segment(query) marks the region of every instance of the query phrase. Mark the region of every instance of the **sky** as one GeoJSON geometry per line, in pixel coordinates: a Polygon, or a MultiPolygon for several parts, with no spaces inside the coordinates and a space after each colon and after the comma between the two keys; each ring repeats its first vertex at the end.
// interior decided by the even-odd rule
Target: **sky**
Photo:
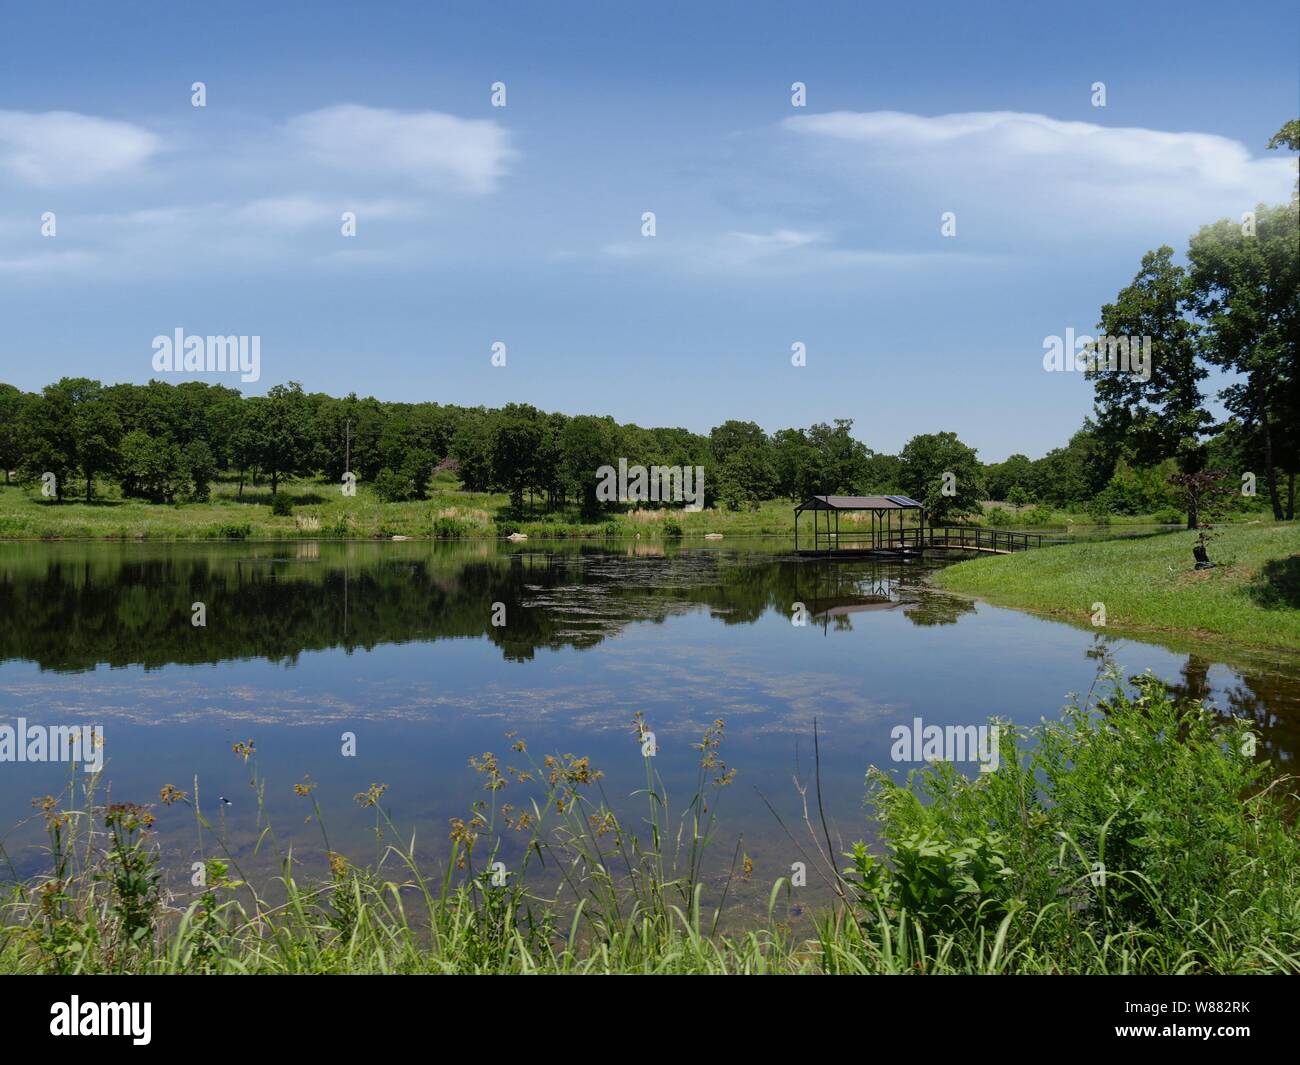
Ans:
{"type": "Polygon", "coordinates": [[[1092,408],[1083,375],[1043,369],[1046,338],[1094,332],[1101,307],[1134,277],[1144,251],[1169,243],[1181,254],[1198,226],[1289,197],[1295,156],[1264,148],[1271,134],[1300,111],[1300,9],[1289,3],[664,3],[60,3],[0,5],[0,380],[33,391],[67,374],[119,381],[209,379],[255,394],[292,379],[308,390],[489,407],[512,402],[702,431],[733,417],[771,430],[848,417],[869,448],[894,453],[915,433],[953,430],[987,462],[1062,446],[1092,408]],[[260,337],[260,377],[155,371],[153,339],[184,334],[260,337]]]}

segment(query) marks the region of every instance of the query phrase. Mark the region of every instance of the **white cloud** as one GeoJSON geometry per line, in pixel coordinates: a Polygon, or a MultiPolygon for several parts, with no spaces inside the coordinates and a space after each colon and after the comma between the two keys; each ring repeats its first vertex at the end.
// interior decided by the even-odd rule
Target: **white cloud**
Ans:
{"type": "Polygon", "coordinates": [[[32,113],[0,110],[0,169],[7,170],[23,182],[38,186],[65,185],[88,183],[131,171],[151,157],[160,147],[160,139],[152,132],[133,124],[70,112],[32,113]]]}
{"type": "Polygon", "coordinates": [[[1290,158],[1269,153],[1256,158],[1241,142],[1213,134],[1113,127],[1019,112],[974,112],[931,117],[890,111],[875,112],[837,112],[786,118],[784,128],[811,139],[835,155],[836,166],[848,163],[851,173],[897,179],[921,193],[941,187],[970,194],[967,199],[995,210],[1032,212],[1037,207],[1080,209],[1079,220],[1103,227],[1129,225],[1136,216],[1196,226],[1218,215],[1252,208],[1260,200],[1285,200],[1295,176],[1290,158]]]}
{"type": "Polygon", "coordinates": [[[697,273],[758,271],[790,274],[842,268],[878,268],[901,269],[921,266],[937,262],[977,264],[997,261],[997,256],[965,253],[946,247],[938,251],[912,252],[846,247],[839,245],[829,236],[820,232],[780,228],[767,232],[735,231],[682,240],[670,240],[660,237],[610,243],[601,248],[601,255],[618,260],[656,262],[697,273]]]}
{"type": "Polygon", "coordinates": [[[448,180],[471,192],[491,192],[515,155],[509,144],[509,133],[493,120],[467,119],[435,111],[405,112],[348,104],[319,110],[295,117],[286,125],[290,138],[302,146],[315,161],[339,169],[408,179],[420,184],[435,185],[448,180]]]}

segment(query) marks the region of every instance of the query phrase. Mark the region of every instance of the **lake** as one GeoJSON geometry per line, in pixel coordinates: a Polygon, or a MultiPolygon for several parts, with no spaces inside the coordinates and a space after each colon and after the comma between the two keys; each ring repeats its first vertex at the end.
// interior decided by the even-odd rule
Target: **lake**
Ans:
{"type": "MultiPolygon", "coordinates": [[[[106,738],[103,783],[115,801],[154,803],[166,783],[192,793],[196,775],[206,814],[225,831],[245,871],[275,872],[275,848],[259,839],[256,796],[232,744],[252,739],[277,844],[322,867],[325,845],[294,785],[311,778],[332,847],[361,862],[377,854],[373,815],[352,799],[375,783],[388,785],[382,804],[432,861],[446,855],[449,822],[487,794],[467,759],[493,751],[502,766],[526,764],[510,746],[524,738],[530,755],[589,755],[611,800],[643,810],[644,767],[634,713],[655,733],[655,765],[678,812],[693,793],[700,753],[691,746],[716,718],[726,722],[721,757],[737,774],[713,807],[720,822],[714,858],[724,873],[740,839],[755,868],[741,904],[760,906],[774,880],[811,848],[796,778],[807,785],[811,819],[820,832],[813,775],[813,721],[820,733],[821,799],[837,850],[870,835],[863,803],[865,771],[872,763],[902,774],[914,766],[891,760],[897,727],[984,725],[992,716],[1027,725],[1058,714],[1069,692],[1089,693],[1107,659],[1128,676],[1148,668],[1184,692],[1255,720],[1262,755],[1286,766],[1300,749],[1300,663],[1285,653],[1236,658],[1161,646],[962,600],[929,588],[926,577],[940,562],[827,561],[795,558],[783,540],[728,541],[687,545],[307,542],[198,544],[0,543],[0,725],[100,725],[106,738]],[[206,625],[193,625],[195,603],[203,603],[206,625]]],[[[47,867],[32,798],[63,791],[74,774],[67,763],[2,762],[0,766],[0,821],[9,875],[29,876],[47,867]]],[[[186,886],[197,837],[191,810],[156,806],[163,857],[172,886],[186,886]]],[[[497,801],[519,801],[513,784],[497,801]]],[[[810,876],[809,902],[823,893],[810,876]]]]}

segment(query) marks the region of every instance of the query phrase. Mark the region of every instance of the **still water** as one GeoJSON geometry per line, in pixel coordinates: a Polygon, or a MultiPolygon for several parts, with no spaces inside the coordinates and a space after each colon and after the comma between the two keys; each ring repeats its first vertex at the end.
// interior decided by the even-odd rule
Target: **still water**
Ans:
{"type": "MultiPolygon", "coordinates": [[[[352,799],[375,783],[388,785],[383,805],[434,863],[446,854],[449,823],[485,793],[467,758],[493,751],[503,765],[524,763],[510,746],[522,737],[535,759],[549,752],[589,756],[616,804],[645,784],[635,712],[656,735],[655,764],[678,811],[691,797],[699,754],[691,745],[716,718],[726,722],[722,756],[737,775],[718,800],[717,860],[725,868],[739,840],[755,863],[751,903],[801,855],[775,815],[797,836],[806,833],[797,781],[812,784],[813,721],[821,734],[821,796],[835,845],[870,836],[863,801],[865,771],[871,763],[902,773],[912,766],[891,762],[891,730],[899,724],[978,725],[995,716],[1027,725],[1057,715],[1070,692],[1088,693],[1107,658],[1127,676],[1147,669],[1226,712],[1250,716],[1262,734],[1261,755],[1286,766],[1300,749],[1300,663],[1286,654],[1223,661],[1216,652],[1157,646],[954,598],[927,587],[935,562],[820,561],[793,557],[784,543],[733,540],[701,546],[458,543],[0,544],[0,725],[99,725],[105,736],[104,784],[114,801],[154,803],[166,783],[191,792],[197,776],[206,814],[221,822],[244,869],[274,870],[276,856],[260,837],[249,769],[230,748],[251,739],[277,841],[308,864],[324,862],[321,835],[293,784],[313,780],[333,847],[362,862],[377,854],[373,816],[352,799]],[[807,625],[791,624],[796,602],[806,606],[807,625]],[[343,756],[345,732],[355,735],[355,756],[343,756]],[[206,625],[193,625],[195,603],[204,604],[206,625]]],[[[31,799],[67,788],[69,765],[6,762],[0,764],[4,876],[28,876],[46,867],[31,799]]],[[[193,814],[182,806],[156,807],[158,836],[172,879],[183,883],[196,850],[193,814]]]]}

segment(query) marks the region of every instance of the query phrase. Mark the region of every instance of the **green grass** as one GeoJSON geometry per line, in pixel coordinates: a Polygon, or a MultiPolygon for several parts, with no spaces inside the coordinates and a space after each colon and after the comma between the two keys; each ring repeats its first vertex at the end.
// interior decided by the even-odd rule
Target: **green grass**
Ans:
{"type": "Polygon", "coordinates": [[[504,494],[466,492],[443,480],[426,500],[390,503],[380,501],[368,484],[358,484],[356,496],[344,498],[337,485],[312,480],[283,483],[279,492],[292,502],[292,514],[274,515],[269,486],[246,486],[241,498],[233,482],[216,482],[209,501],[156,504],[121,497],[111,485],[98,485],[99,497],[89,503],[75,498],[56,503],[43,499],[34,487],[0,486],[0,539],[160,539],[169,540],[334,538],[367,539],[403,536],[414,538],[492,538],[518,531],[532,538],[605,537],[664,539],[671,536],[664,523],[676,520],[686,537],[715,533],[738,535],[793,535],[792,502],[768,501],[754,511],[732,512],[718,508],[691,513],[679,508],[615,513],[587,522],[573,506],[547,513],[539,506],[520,520],[507,519],[508,499],[504,494]]]}
{"type": "Polygon", "coordinates": [[[1197,534],[1186,530],[1137,539],[1063,545],[1011,555],[982,557],[948,567],[933,577],[939,587],[992,602],[1090,625],[1097,603],[1104,604],[1107,628],[1136,632],[1183,633],[1250,647],[1300,649],[1300,525],[1280,524],[1222,526],[1208,548],[1214,569],[1195,571],[1192,550],[1197,534]]]}
{"type": "MultiPolygon", "coordinates": [[[[508,499],[505,494],[465,492],[451,476],[435,477],[429,499],[385,504],[367,483],[359,483],[355,497],[344,497],[335,483],[316,480],[283,481],[279,493],[292,501],[292,514],[274,515],[269,485],[246,486],[242,496],[229,478],[214,483],[210,501],[157,504],[123,498],[111,482],[98,482],[92,503],[76,497],[57,503],[42,498],[35,486],[0,485],[0,539],[161,539],[165,540],[335,538],[495,538],[519,531],[533,539],[618,537],[660,540],[673,537],[672,522],[686,538],[710,535],[794,537],[793,500],[767,500],[751,510],[735,511],[715,507],[692,513],[680,507],[613,512],[590,522],[573,505],[547,513],[540,504],[527,510],[523,520],[507,519],[508,499]]],[[[1094,520],[1086,515],[1030,507],[1015,514],[1003,528],[1070,531],[1075,525],[1094,530],[1094,520]]],[[[1154,523],[1153,515],[1114,517],[1116,527],[1154,523]]],[[[973,524],[990,524],[988,514],[972,519],[973,524]]],[[[811,520],[805,516],[802,527],[811,536],[811,520]]],[[[1238,513],[1233,520],[1250,520],[1256,516],[1238,513]]]]}
{"type": "MultiPolygon", "coordinates": [[[[503,770],[491,753],[470,760],[485,789],[465,819],[453,819],[446,865],[422,870],[409,837],[384,812],[382,784],[357,796],[384,848],[378,862],[363,867],[332,851],[310,784],[293,789],[320,828],[329,868],[313,874],[299,856],[285,853],[273,897],[242,874],[237,856],[250,850],[207,817],[197,794],[163,788],[159,808],[100,800],[97,779],[35,803],[49,838],[49,873],[11,886],[0,902],[0,973],[307,974],[350,973],[779,973],[878,974],[1141,973],[1300,973],[1300,844],[1294,832],[1292,782],[1253,757],[1255,738],[1247,721],[1221,719],[1194,700],[1178,704],[1148,675],[1091,706],[1071,704],[1064,717],[1026,732],[1002,725],[997,768],[967,779],[946,763],[924,767],[901,782],[875,769],[868,774],[869,796],[884,854],[857,843],[847,855],[828,853],[829,832],[790,833],[790,846],[840,899],[800,934],[789,919],[795,888],[783,877],[772,883],[765,918],[732,932],[719,921],[738,879],[752,875],[740,844],[712,859],[717,794],[735,778],[720,756],[724,727],[718,722],[702,737],[696,793],[676,815],[648,756],[645,788],[632,797],[644,813],[616,815],[589,760],[569,755],[533,759],[518,740],[509,756],[526,770],[503,770]],[[206,884],[178,893],[165,889],[154,816],[178,815],[191,810],[206,884]]],[[[276,845],[252,742],[234,747],[248,769],[260,812],[257,848],[276,845]]]]}

